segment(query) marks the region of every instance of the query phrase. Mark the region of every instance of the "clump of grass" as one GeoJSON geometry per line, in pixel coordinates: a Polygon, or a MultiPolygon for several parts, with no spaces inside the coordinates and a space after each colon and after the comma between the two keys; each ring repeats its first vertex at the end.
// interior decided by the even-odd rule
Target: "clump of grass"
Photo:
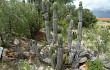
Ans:
{"type": "Polygon", "coordinates": [[[103,66],[104,68],[104,66],[102,62],[100,61],[88,61],[89,66],[89,70],[104,70],[103,66]]]}
{"type": "Polygon", "coordinates": [[[21,70],[31,70],[31,66],[30,66],[29,62],[23,61],[24,62],[20,62],[19,61],[18,66],[20,69],[21,70]]]}

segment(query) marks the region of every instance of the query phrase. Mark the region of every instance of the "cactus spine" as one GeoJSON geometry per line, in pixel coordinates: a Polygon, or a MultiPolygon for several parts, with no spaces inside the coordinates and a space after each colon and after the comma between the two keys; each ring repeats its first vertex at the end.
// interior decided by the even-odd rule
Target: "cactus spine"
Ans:
{"type": "Polygon", "coordinates": [[[53,44],[56,43],[57,37],[57,27],[58,29],[57,24],[57,3],[55,1],[53,4],[53,44]]]}
{"type": "Polygon", "coordinates": [[[46,1],[46,4],[44,0],[43,0],[42,3],[42,9],[44,14],[45,20],[46,32],[46,36],[49,46],[51,42],[50,36],[50,32],[49,23],[49,4],[50,6],[49,2],[50,4],[49,0],[46,1]]]}

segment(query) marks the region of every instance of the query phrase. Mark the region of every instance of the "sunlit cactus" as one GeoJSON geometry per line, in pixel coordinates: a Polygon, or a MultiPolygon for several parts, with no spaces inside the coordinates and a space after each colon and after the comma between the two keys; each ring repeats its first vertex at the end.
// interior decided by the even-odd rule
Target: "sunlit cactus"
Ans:
{"type": "Polygon", "coordinates": [[[46,2],[46,10],[49,14],[50,8],[50,1],[48,0],[46,2]]]}
{"type": "Polygon", "coordinates": [[[57,39],[57,33],[58,29],[57,24],[58,23],[57,18],[57,3],[55,1],[53,4],[53,44],[56,43],[57,39]]]}
{"type": "Polygon", "coordinates": [[[82,22],[82,8],[83,10],[82,2],[79,3],[78,15],[79,22],[82,22]]]}
{"type": "Polygon", "coordinates": [[[50,34],[50,30],[49,17],[49,7],[50,9],[49,2],[50,4],[49,0],[46,1],[46,2],[43,0],[42,3],[42,9],[44,14],[45,20],[45,24],[46,32],[46,36],[49,46],[51,42],[51,40],[50,37],[51,39],[50,34]]]}
{"type": "Polygon", "coordinates": [[[82,1],[80,1],[79,4],[79,6],[82,6],[82,1]]]}
{"type": "Polygon", "coordinates": [[[68,49],[70,50],[72,47],[72,32],[73,24],[73,20],[71,20],[70,23],[68,31],[68,49]]]}
{"type": "Polygon", "coordinates": [[[46,11],[46,7],[45,0],[42,0],[42,10],[44,14],[46,11]]]}
{"type": "Polygon", "coordinates": [[[81,49],[81,45],[82,37],[82,3],[81,2],[79,3],[78,16],[79,21],[78,26],[78,32],[77,36],[76,49],[75,54],[73,58],[72,68],[74,69],[78,69],[80,57],[79,57],[81,49]]]}
{"type": "Polygon", "coordinates": [[[77,38],[77,42],[76,46],[77,50],[80,50],[81,43],[82,37],[82,11],[83,7],[82,6],[82,2],[80,2],[79,5],[78,17],[79,21],[78,26],[78,31],[77,38]],[[80,4],[81,4],[81,5],[80,6],[80,4]]]}
{"type": "Polygon", "coordinates": [[[58,48],[57,57],[57,61],[56,70],[61,70],[63,65],[63,51],[64,53],[63,44],[63,38],[61,34],[59,34],[58,37],[58,48]]]}
{"type": "Polygon", "coordinates": [[[52,63],[52,67],[55,69],[57,62],[57,53],[55,53],[57,52],[53,53],[51,57],[52,57],[51,61],[52,63]]]}

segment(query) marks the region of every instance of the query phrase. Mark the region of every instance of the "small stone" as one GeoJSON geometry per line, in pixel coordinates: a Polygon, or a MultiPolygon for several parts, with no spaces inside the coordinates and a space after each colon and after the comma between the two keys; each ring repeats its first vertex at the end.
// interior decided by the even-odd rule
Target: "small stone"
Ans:
{"type": "Polygon", "coordinates": [[[18,39],[15,39],[14,42],[15,45],[18,45],[20,43],[18,39]]]}
{"type": "Polygon", "coordinates": [[[0,59],[2,54],[3,48],[4,47],[0,47],[0,59]]]}
{"type": "Polygon", "coordinates": [[[79,63],[83,63],[87,61],[87,57],[82,57],[84,58],[81,58],[79,63]]]}
{"type": "Polygon", "coordinates": [[[110,70],[110,63],[106,64],[103,64],[106,66],[104,67],[110,70]]]}

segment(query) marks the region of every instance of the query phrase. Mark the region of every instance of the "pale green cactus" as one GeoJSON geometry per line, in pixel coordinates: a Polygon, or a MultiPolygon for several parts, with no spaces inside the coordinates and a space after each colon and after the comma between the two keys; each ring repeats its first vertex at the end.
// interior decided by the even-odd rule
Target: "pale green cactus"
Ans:
{"type": "Polygon", "coordinates": [[[58,37],[58,46],[57,59],[56,70],[62,70],[63,62],[63,55],[64,51],[63,46],[63,38],[61,34],[59,34],[58,37]]]}
{"type": "Polygon", "coordinates": [[[63,43],[63,39],[62,34],[59,34],[58,37],[58,47],[62,47],[63,43]]]}
{"type": "Polygon", "coordinates": [[[82,2],[79,3],[79,9],[78,7],[79,12],[78,10],[78,16],[79,22],[80,22],[84,21],[82,19],[82,8],[83,10],[82,2]]]}
{"type": "Polygon", "coordinates": [[[52,54],[52,60],[51,58],[52,62],[51,60],[52,64],[52,67],[55,69],[57,62],[57,54],[55,53],[52,54]]]}
{"type": "Polygon", "coordinates": [[[68,31],[68,49],[70,50],[72,47],[72,32],[73,24],[73,20],[71,20],[70,23],[68,31]]]}
{"type": "Polygon", "coordinates": [[[43,0],[42,3],[42,9],[44,14],[45,20],[45,24],[46,32],[46,36],[48,44],[50,45],[51,43],[50,31],[50,27],[49,24],[50,26],[49,21],[49,9],[50,7],[49,2],[50,4],[49,0],[46,1],[46,2],[43,0]]]}
{"type": "Polygon", "coordinates": [[[55,1],[53,4],[53,44],[55,44],[57,40],[57,33],[58,29],[57,22],[58,24],[57,17],[58,19],[57,14],[57,3],[55,1]]]}

